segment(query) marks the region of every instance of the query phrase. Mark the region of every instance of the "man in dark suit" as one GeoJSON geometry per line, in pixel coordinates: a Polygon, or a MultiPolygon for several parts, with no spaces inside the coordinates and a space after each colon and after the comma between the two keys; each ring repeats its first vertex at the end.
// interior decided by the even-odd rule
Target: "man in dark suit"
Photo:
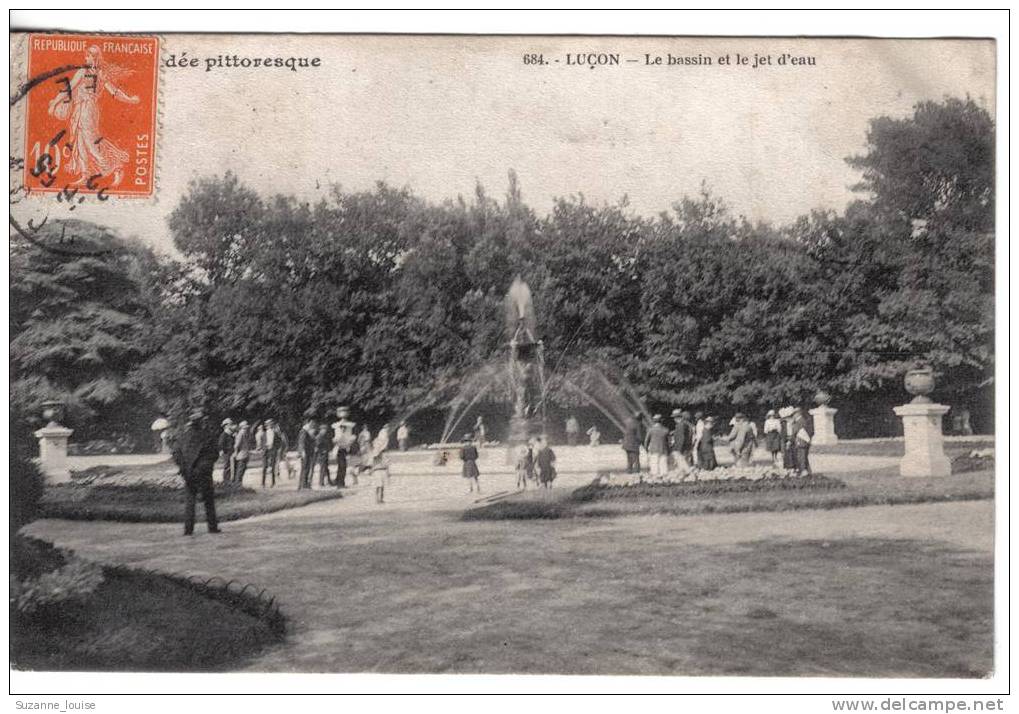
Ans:
{"type": "Polygon", "coordinates": [[[672,448],[676,466],[682,470],[692,467],[694,462],[693,457],[694,427],[691,421],[689,412],[677,409],[671,412],[676,424],[672,433],[672,448]]]}
{"type": "Polygon", "coordinates": [[[187,425],[175,443],[173,450],[173,457],[184,480],[186,501],[184,532],[186,536],[192,535],[194,529],[196,498],[200,492],[203,500],[209,533],[219,533],[214,500],[213,469],[219,454],[216,434],[209,428],[205,414],[199,409],[190,414],[187,425]]]}
{"type": "Polygon", "coordinates": [[[639,419],[641,415],[638,411],[632,415],[625,423],[622,447],[627,456],[627,473],[638,473],[640,470],[639,455],[639,451],[643,442],[641,425],[639,419]]]}
{"type": "Polygon", "coordinates": [[[265,488],[267,472],[271,475],[271,486],[275,488],[278,472],[278,466],[280,461],[285,455],[288,450],[288,443],[285,435],[274,419],[265,419],[263,426],[258,433],[256,443],[257,448],[262,450],[262,475],[261,480],[262,488],[265,488]]]}
{"type": "Polygon", "coordinates": [[[315,444],[317,433],[317,424],[313,416],[309,414],[306,418],[305,423],[299,433],[297,441],[297,448],[301,461],[301,467],[299,489],[312,488],[312,473],[315,462],[315,444]]]}

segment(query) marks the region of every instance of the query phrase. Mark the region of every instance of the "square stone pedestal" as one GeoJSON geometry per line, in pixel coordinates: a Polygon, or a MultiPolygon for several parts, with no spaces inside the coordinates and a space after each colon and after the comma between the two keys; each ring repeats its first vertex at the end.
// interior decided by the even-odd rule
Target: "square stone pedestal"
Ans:
{"type": "Polygon", "coordinates": [[[809,410],[813,423],[814,433],[811,442],[818,445],[830,445],[839,443],[834,427],[834,416],[838,410],[825,405],[821,405],[813,409],[809,410]]]}
{"type": "Polygon", "coordinates": [[[948,476],[951,472],[950,463],[943,450],[942,418],[950,410],[950,406],[932,403],[912,402],[894,408],[894,412],[903,420],[905,447],[905,454],[900,464],[900,474],[905,477],[927,477],[948,476]]]}
{"type": "Polygon", "coordinates": [[[52,423],[34,432],[39,442],[39,465],[46,478],[47,483],[60,483],[70,481],[70,473],[67,462],[68,439],[74,430],[52,423]]]}

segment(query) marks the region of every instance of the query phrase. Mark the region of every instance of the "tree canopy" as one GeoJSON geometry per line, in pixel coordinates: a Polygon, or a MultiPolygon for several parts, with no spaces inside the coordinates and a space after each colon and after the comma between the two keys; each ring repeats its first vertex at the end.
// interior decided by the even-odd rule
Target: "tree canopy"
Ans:
{"type": "MultiPolygon", "coordinates": [[[[19,268],[12,289],[12,361],[19,389],[34,396],[56,390],[97,415],[129,389],[139,389],[161,410],[179,411],[200,402],[215,411],[277,417],[293,427],[304,412],[351,403],[370,421],[435,408],[468,375],[498,355],[506,338],[501,303],[512,279],[519,273],[532,287],[549,370],[564,374],[591,361],[611,365],[655,407],[751,408],[806,402],[821,388],[846,405],[902,400],[902,373],[921,361],[935,366],[944,398],[966,401],[993,377],[993,119],[971,99],[919,103],[911,117],[873,119],[863,153],[846,160],[861,171],[860,198],[842,212],[816,211],[780,228],[736,218],[708,188],[655,217],[636,216],[624,201],[596,206],[579,195],[559,198],[544,217],[531,210],[512,171],[505,196],[493,198],[480,185],[473,196],[432,203],[383,183],[364,191],[334,190],[314,205],[285,195],[261,196],[231,173],[196,180],[168,218],[178,257],[158,261],[138,251],[113,263],[86,259],[61,264],[29,249],[11,247],[19,268]]],[[[578,398],[563,391],[552,398],[568,406],[578,398]]]]}

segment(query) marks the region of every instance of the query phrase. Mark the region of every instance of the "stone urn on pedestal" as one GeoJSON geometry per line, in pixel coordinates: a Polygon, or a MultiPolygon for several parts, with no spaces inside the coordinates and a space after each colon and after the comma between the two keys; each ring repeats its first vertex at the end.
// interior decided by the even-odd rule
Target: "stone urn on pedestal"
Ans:
{"type": "Polygon", "coordinates": [[[809,411],[813,421],[814,433],[812,439],[812,444],[823,445],[838,444],[838,438],[834,426],[834,416],[838,410],[829,406],[832,396],[822,389],[815,396],[815,402],[818,406],[809,411]]]}
{"type": "Polygon", "coordinates": [[[905,454],[900,464],[900,475],[907,477],[923,477],[948,476],[951,472],[951,465],[943,450],[942,418],[950,410],[950,406],[933,403],[928,396],[936,385],[931,367],[923,366],[907,372],[904,382],[906,391],[915,396],[911,402],[894,408],[894,412],[902,419],[905,445],[905,454]]]}
{"type": "Polygon", "coordinates": [[[67,463],[68,442],[73,430],[62,426],[59,422],[63,416],[63,403],[58,401],[47,401],[42,404],[42,415],[48,424],[33,433],[39,441],[39,465],[48,483],[60,483],[70,481],[70,473],[67,463]]]}

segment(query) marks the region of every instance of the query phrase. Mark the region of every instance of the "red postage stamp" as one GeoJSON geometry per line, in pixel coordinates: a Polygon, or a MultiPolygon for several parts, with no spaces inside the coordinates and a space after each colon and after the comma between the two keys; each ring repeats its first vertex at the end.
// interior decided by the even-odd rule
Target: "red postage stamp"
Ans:
{"type": "Polygon", "coordinates": [[[26,96],[25,186],[32,192],[56,192],[72,189],[78,192],[126,196],[151,196],[154,188],[156,112],[159,45],[157,37],[60,34],[34,34],[29,37],[28,72],[29,82],[38,82],[26,96]]]}

